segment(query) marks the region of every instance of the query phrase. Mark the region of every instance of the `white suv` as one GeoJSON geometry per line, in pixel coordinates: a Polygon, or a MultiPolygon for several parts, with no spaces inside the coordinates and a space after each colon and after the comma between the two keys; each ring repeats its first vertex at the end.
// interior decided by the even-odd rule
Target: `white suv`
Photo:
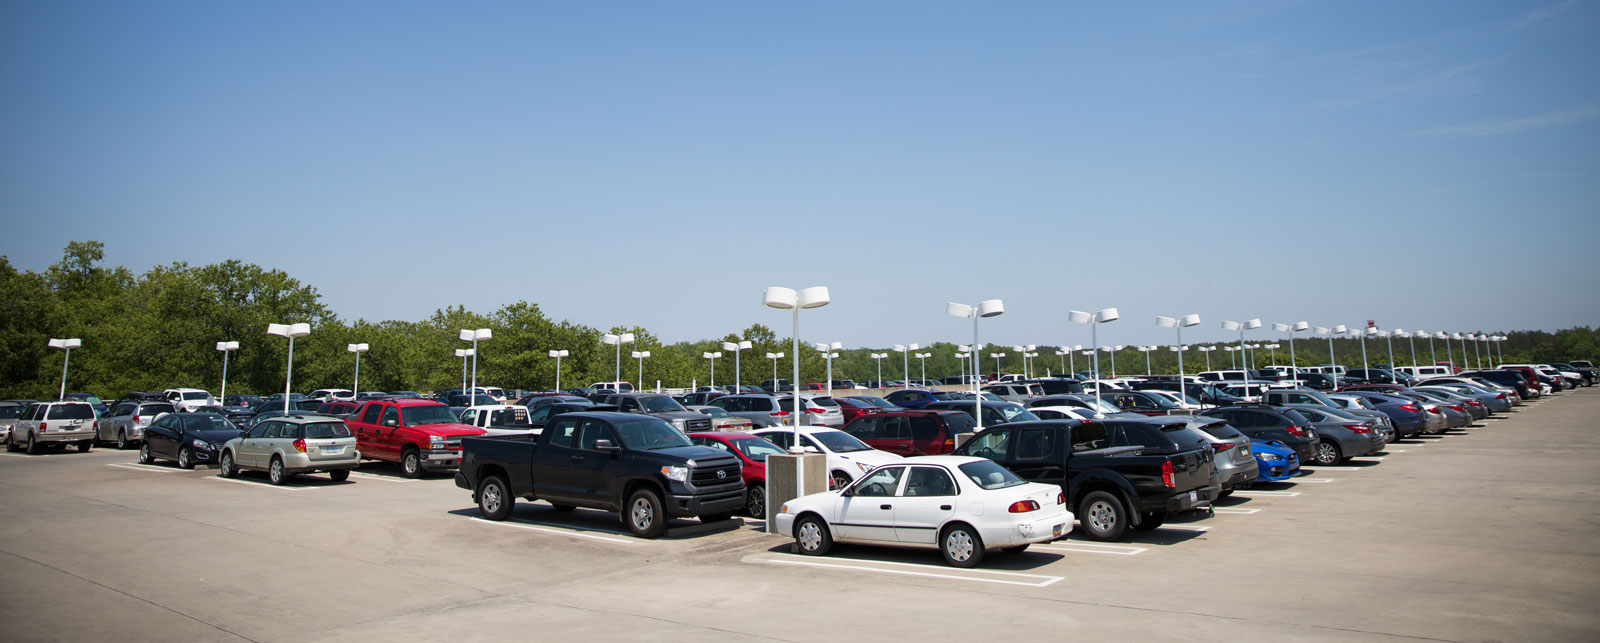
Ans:
{"type": "Polygon", "coordinates": [[[96,435],[99,417],[91,404],[79,401],[58,401],[32,403],[22,412],[6,441],[7,451],[25,450],[30,455],[38,454],[43,443],[54,443],[58,445],[75,444],[80,452],[89,452],[96,435]]]}
{"type": "Polygon", "coordinates": [[[219,405],[215,398],[205,390],[189,388],[166,389],[163,393],[163,397],[172,404],[178,412],[192,412],[202,407],[219,405]]]}

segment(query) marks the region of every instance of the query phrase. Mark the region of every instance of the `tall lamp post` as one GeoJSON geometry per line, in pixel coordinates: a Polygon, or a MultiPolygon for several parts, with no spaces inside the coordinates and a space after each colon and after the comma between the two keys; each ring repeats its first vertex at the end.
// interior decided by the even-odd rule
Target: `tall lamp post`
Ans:
{"type": "MultiPolygon", "coordinates": [[[[970,355],[970,352],[958,351],[953,354],[958,358],[958,365],[961,373],[960,377],[964,385],[966,380],[969,376],[970,378],[968,366],[966,361],[970,355]]],[[[964,346],[961,348],[969,348],[964,346]]]]}
{"type": "Polygon", "coordinates": [[[1214,346],[1201,346],[1196,348],[1206,357],[1206,371],[1212,371],[1210,353],[1217,348],[1214,346]]]}
{"type": "Polygon", "coordinates": [[[289,409],[292,386],[292,372],[294,339],[307,336],[311,333],[309,323],[297,323],[295,324],[269,324],[268,334],[283,337],[289,339],[284,404],[284,411],[285,415],[289,414],[289,409]]]}
{"type": "Polygon", "coordinates": [[[468,383],[468,362],[475,354],[475,349],[455,349],[454,355],[463,359],[462,382],[462,392],[468,395],[470,401],[473,397],[467,387],[468,383]]]}
{"type": "Polygon", "coordinates": [[[925,385],[927,381],[926,374],[926,359],[932,356],[932,353],[916,353],[914,356],[918,358],[920,362],[920,378],[925,385]]]}
{"type": "Polygon", "coordinates": [[[1336,325],[1331,328],[1315,327],[1315,334],[1326,336],[1328,340],[1330,355],[1329,365],[1331,378],[1337,387],[1339,379],[1338,364],[1335,356],[1334,337],[1346,333],[1348,329],[1343,325],[1336,325]]]}
{"type": "Polygon", "coordinates": [[[470,388],[467,392],[469,404],[476,405],[476,376],[477,348],[478,342],[492,340],[492,330],[487,328],[475,329],[477,330],[466,329],[460,330],[458,335],[461,341],[472,341],[472,352],[471,359],[472,363],[470,388]]]}
{"type": "Polygon", "coordinates": [[[877,377],[876,384],[879,389],[888,388],[886,384],[882,379],[882,375],[881,360],[888,357],[888,353],[870,353],[869,356],[876,361],[877,377]]]}
{"type": "Polygon", "coordinates": [[[1276,365],[1276,349],[1280,347],[1280,344],[1276,343],[1270,343],[1260,346],[1263,348],[1269,349],[1271,352],[1271,357],[1272,365],[1276,365]]]}
{"type": "Polygon", "coordinates": [[[561,388],[560,384],[561,376],[561,359],[569,356],[569,350],[555,350],[553,349],[548,351],[548,356],[556,359],[556,383],[555,390],[560,392],[561,388]]]}
{"type": "Polygon", "coordinates": [[[1415,347],[1415,339],[1420,333],[1420,331],[1412,332],[1403,331],[1397,329],[1395,332],[1396,336],[1407,338],[1410,347],[1411,357],[1411,366],[1414,368],[1418,366],[1415,347]]]}
{"type": "Polygon", "coordinates": [[[731,351],[735,355],[736,367],[736,374],[734,392],[736,394],[741,393],[742,382],[740,368],[740,353],[744,350],[750,350],[753,346],[749,340],[743,340],[738,342],[725,342],[721,345],[724,351],[731,351]]]}
{"type": "MultiPolygon", "coordinates": [[[[1460,367],[1461,362],[1458,362],[1454,356],[1450,341],[1451,339],[1462,340],[1462,335],[1458,332],[1445,334],[1444,339],[1446,340],[1447,354],[1447,359],[1451,364],[1450,368],[1453,374],[1462,370],[1460,367]]],[[[1463,350],[1462,363],[1465,359],[1464,344],[1462,345],[1463,350]]]]}
{"type": "Polygon", "coordinates": [[[1396,362],[1393,352],[1393,341],[1394,331],[1382,330],[1378,330],[1378,336],[1385,339],[1387,343],[1388,360],[1391,371],[1396,368],[1396,362]]]}
{"type": "MultiPolygon", "coordinates": [[[[792,314],[793,334],[792,338],[793,370],[793,412],[790,414],[795,432],[793,444],[795,449],[800,449],[801,445],[798,433],[799,422],[804,409],[800,399],[799,372],[800,345],[799,340],[799,318],[800,310],[817,308],[828,305],[831,301],[828,288],[823,286],[806,288],[799,291],[783,287],[766,287],[763,298],[764,305],[781,310],[790,310],[792,314]]],[[[800,489],[804,489],[802,472],[800,489]]]]}
{"type": "Polygon", "coordinates": [[[347,345],[347,351],[355,353],[356,357],[352,391],[352,395],[359,395],[359,374],[360,360],[362,353],[369,351],[369,344],[365,343],[352,343],[347,345]]]}
{"type": "Polygon", "coordinates": [[[1160,346],[1152,345],[1147,346],[1145,345],[1136,346],[1136,349],[1144,353],[1145,353],[1147,362],[1147,376],[1153,375],[1152,368],[1151,357],[1150,352],[1157,350],[1160,346]]]}
{"type": "Polygon", "coordinates": [[[621,334],[604,334],[602,338],[602,343],[615,346],[614,380],[611,385],[618,393],[622,393],[620,385],[620,358],[622,345],[627,344],[632,344],[635,340],[635,336],[631,333],[623,333],[621,334]]]}
{"type": "Polygon", "coordinates": [[[973,414],[976,419],[975,431],[982,431],[981,395],[979,395],[978,374],[978,358],[981,347],[978,335],[978,319],[998,316],[1004,313],[1003,301],[999,299],[990,299],[973,306],[951,302],[947,302],[946,315],[959,318],[969,318],[973,320],[972,367],[973,372],[972,389],[974,404],[973,414]]]}
{"type": "MultiPolygon", "coordinates": [[[[1095,398],[1101,398],[1100,382],[1102,375],[1098,365],[1098,351],[1097,328],[1100,323],[1107,323],[1120,319],[1116,308],[1108,308],[1092,313],[1073,310],[1069,310],[1069,322],[1091,325],[1092,350],[1093,356],[1093,367],[1095,379],[1095,398]]],[[[1103,417],[1102,413],[1097,412],[1095,417],[1103,417]]]]}
{"type": "Polygon", "coordinates": [[[1295,353],[1294,344],[1294,333],[1307,330],[1310,327],[1307,321],[1300,321],[1292,324],[1280,323],[1274,323],[1273,327],[1275,331],[1287,333],[1289,340],[1289,346],[1291,354],[1291,368],[1293,372],[1293,380],[1298,387],[1299,380],[1298,379],[1299,375],[1295,353]]]}
{"type": "Polygon", "coordinates": [[[1235,369],[1239,368],[1239,358],[1243,356],[1238,353],[1243,350],[1243,347],[1225,346],[1222,349],[1230,355],[1230,368],[1235,369]]]}
{"type": "Polygon", "coordinates": [[[723,355],[719,350],[718,352],[703,352],[703,358],[707,358],[710,366],[710,382],[709,384],[714,390],[715,386],[715,382],[714,378],[715,374],[715,361],[723,355]]]}
{"type": "Polygon", "coordinates": [[[995,359],[996,365],[996,371],[997,377],[1000,370],[1000,359],[1006,357],[1007,354],[1003,352],[998,353],[990,353],[991,358],[995,359]]]}
{"type": "Polygon", "coordinates": [[[1179,379],[1179,392],[1181,396],[1186,393],[1186,385],[1184,380],[1183,345],[1181,334],[1184,327],[1192,327],[1201,323],[1200,317],[1197,313],[1178,317],[1157,316],[1156,322],[1159,327],[1172,328],[1176,330],[1177,345],[1173,350],[1178,353],[1179,379]]]}
{"type": "Polygon", "coordinates": [[[226,387],[229,351],[239,350],[239,342],[235,341],[216,342],[216,350],[224,352],[224,362],[222,376],[221,392],[219,394],[219,400],[226,405],[226,387]]]}
{"type": "Polygon", "coordinates": [[[895,345],[892,347],[894,351],[902,353],[903,361],[903,380],[905,384],[905,388],[910,388],[909,367],[909,355],[920,347],[917,343],[908,345],[895,345]]]}
{"type": "MultiPolygon", "coordinates": [[[[1239,350],[1243,352],[1245,345],[1245,340],[1244,331],[1251,330],[1261,327],[1262,323],[1259,319],[1251,319],[1244,322],[1224,321],[1221,324],[1222,328],[1226,330],[1239,332],[1239,350]]],[[[1250,365],[1246,362],[1243,366],[1244,369],[1249,369],[1250,365]]],[[[1241,353],[1239,358],[1243,359],[1244,355],[1241,353]]],[[[1244,379],[1248,380],[1248,376],[1244,379]]]]}
{"type": "MultiPolygon", "coordinates": [[[[70,350],[81,347],[82,343],[81,339],[77,338],[63,339],[57,339],[51,338],[48,343],[50,347],[64,350],[64,358],[59,399],[65,399],[65,387],[70,359],[70,350]]],[[[30,442],[30,449],[33,447],[30,442]]]]}
{"type": "Polygon", "coordinates": [[[766,352],[765,356],[773,361],[773,394],[781,393],[781,386],[777,375],[778,361],[784,357],[784,352],[766,352]]]}
{"type": "Polygon", "coordinates": [[[822,343],[814,343],[814,345],[825,359],[826,367],[826,388],[828,396],[832,397],[832,379],[831,363],[833,359],[839,356],[837,352],[832,352],[842,349],[842,342],[822,343]]]}
{"type": "Polygon", "coordinates": [[[644,386],[643,369],[643,362],[645,358],[651,357],[650,351],[632,351],[630,356],[638,361],[638,376],[639,382],[635,389],[637,390],[644,386]]]}

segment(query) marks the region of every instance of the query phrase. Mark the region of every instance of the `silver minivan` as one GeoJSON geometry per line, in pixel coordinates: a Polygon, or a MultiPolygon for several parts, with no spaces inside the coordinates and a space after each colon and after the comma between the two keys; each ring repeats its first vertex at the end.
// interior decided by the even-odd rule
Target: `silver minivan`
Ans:
{"type": "Polygon", "coordinates": [[[355,437],[342,421],[324,416],[292,415],[265,420],[255,425],[245,435],[228,441],[223,447],[220,459],[220,476],[228,478],[236,477],[241,470],[266,471],[271,484],[283,485],[295,474],[326,471],[334,481],[345,481],[361,461],[355,437]]]}

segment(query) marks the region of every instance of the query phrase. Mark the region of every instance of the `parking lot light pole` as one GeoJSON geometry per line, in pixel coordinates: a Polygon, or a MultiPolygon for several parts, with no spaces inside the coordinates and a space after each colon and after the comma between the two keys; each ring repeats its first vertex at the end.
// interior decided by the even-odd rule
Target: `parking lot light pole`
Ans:
{"type": "Polygon", "coordinates": [[[920,362],[920,378],[925,385],[927,381],[926,374],[926,359],[932,356],[932,353],[916,353],[914,356],[918,358],[920,362]]]}
{"type": "Polygon", "coordinates": [[[710,379],[709,386],[715,390],[715,359],[722,357],[722,353],[720,352],[703,352],[702,356],[708,360],[710,367],[710,379]]]}
{"type": "Polygon", "coordinates": [[[1272,365],[1276,366],[1276,349],[1280,347],[1280,344],[1274,343],[1270,343],[1260,346],[1263,348],[1269,349],[1271,352],[1271,359],[1272,365]]]}
{"type": "Polygon", "coordinates": [[[623,344],[632,344],[635,340],[635,336],[631,333],[624,333],[619,335],[615,334],[605,334],[602,338],[602,343],[615,346],[614,379],[611,385],[614,390],[618,393],[622,393],[620,386],[620,350],[623,344]]]}
{"type": "Polygon", "coordinates": [[[1152,345],[1141,345],[1136,347],[1136,349],[1146,354],[1147,368],[1147,376],[1152,375],[1151,351],[1157,350],[1160,346],[1152,345]]]}
{"type": "Polygon", "coordinates": [[[997,378],[1000,371],[1000,359],[1006,356],[1007,354],[1003,352],[998,353],[990,353],[991,358],[995,359],[996,363],[996,370],[997,378]]]}
{"type": "Polygon", "coordinates": [[[1177,346],[1173,350],[1178,353],[1179,378],[1179,391],[1180,395],[1185,393],[1184,379],[1183,346],[1181,334],[1184,327],[1192,327],[1201,323],[1200,317],[1197,313],[1178,317],[1157,316],[1156,322],[1159,327],[1172,328],[1176,331],[1177,346]]]}
{"type": "Polygon", "coordinates": [[[222,376],[221,392],[217,398],[225,404],[226,388],[228,364],[228,352],[239,349],[239,343],[236,341],[216,342],[216,350],[224,352],[224,362],[222,376]]]}
{"type": "Polygon", "coordinates": [[[460,340],[473,342],[472,353],[471,386],[467,392],[470,404],[476,405],[476,364],[477,358],[476,349],[479,342],[492,339],[492,330],[487,328],[471,330],[464,329],[459,332],[460,340]]]}
{"type": "Polygon", "coordinates": [[[979,394],[978,373],[979,368],[977,362],[982,347],[978,334],[978,319],[998,316],[1004,313],[1003,301],[999,299],[983,300],[976,306],[947,302],[946,314],[953,317],[973,319],[973,342],[971,346],[971,360],[973,373],[972,390],[974,401],[975,432],[982,432],[981,398],[979,394]]]}
{"type": "Polygon", "coordinates": [[[310,335],[310,327],[308,323],[298,323],[294,324],[269,324],[268,334],[283,337],[289,339],[286,377],[286,382],[284,406],[284,414],[288,416],[292,386],[292,374],[294,339],[310,335]]]}
{"type": "Polygon", "coordinates": [[[1496,336],[1496,346],[1499,357],[1499,364],[1503,364],[1504,362],[1502,343],[1508,339],[1508,336],[1502,336],[1496,336]]]}
{"type": "Polygon", "coordinates": [[[752,343],[747,340],[736,342],[723,342],[723,351],[731,351],[735,356],[736,363],[735,394],[741,393],[740,387],[742,386],[740,368],[740,353],[744,350],[748,350],[753,347],[752,343]]]}
{"type": "MultiPolygon", "coordinates": [[[[1093,368],[1095,380],[1095,397],[1100,399],[1101,393],[1100,383],[1102,375],[1098,365],[1098,349],[1097,328],[1098,324],[1111,322],[1120,318],[1116,308],[1106,308],[1091,314],[1081,311],[1069,310],[1069,322],[1087,324],[1091,327],[1092,346],[1090,350],[1093,356],[1093,368]]],[[[1095,418],[1103,417],[1102,413],[1097,412],[1095,418]]]]}
{"type": "Polygon", "coordinates": [[[651,357],[650,351],[631,351],[631,357],[638,360],[638,375],[639,383],[636,387],[636,390],[643,386],[645,381],[643,377],[643,362],[645,358],[651,357]]]}
{"type": "Polygon", "coordinates": [[[1436,332],[1430,332],[1423,330],[1419,330],[1414,332],[1419,337],[1427,337],[1429,343],[1430,365],[1435,365],[1437,362],[1436,352],[1434,344],[1434,340],[1436,336],[1442,336],[1442,333],[1436,332]]]}
{"type": "Polygon", "coordinates": [[[561,359],[570,355],[568,350],[552,350],[548,350],[548,356],[556,359],[556,383],[555,390],[560,392],[561,388],[560,384],[561,376],[561,359]]]}
{"type": "MultiPolygon", "coordinates": [[[[1459,368],[1460,362],[1456,361],[1451,344],[1451,339],[1463,339],[1459,332],[1453,333],[1441,333],[1446,342],[1447,354],[1447,360],[1451,363],[1450,367],[1453,375],[1459,368]]],[[[1465,355],[1463,349],[1463,361],[1465,355]]]]}
{"type": "Polygon", "coordinates": [[[471,349],[456,349],[454,352],[455,356],[463,358],[462,383],[462,389],[464,393],[468,393],[470,398],[471,391],[467,389],[468,365],[468,359],[474,355],[475,350],[471,349]]]}
{"type": "Polygon", "coordinates": [[[356,357],[353,385],[352,393],[359,395],[359,371],[361,354],[369,351],[369,344],[365,343],[353,343],[347,345],[347,351],[355,353],[356,357]]]}
{"type": "MultiPolygon", "coordinates": [[[[818,286],[797,291],[782,287],[767,287],[764,293],[763,301],[766,306],[792,312],[793,335],[792,339],[793,395],[792,427],[795,433],[793,443],[796,449],[802,448],[797,429],[805,408],[802,403],[800,395],[799,361],[800,357],[799,326],[799,310],[823,307],[831,303],[828,287],[818,286]]],[[[801,473],[799,490],[803,490],[803,473],[801,473]]]]}
{"type": "Polygon", "coordinates": [[[960,369],[961,384],[965,385],[971,374],[966,361],[970,355],[970,347],[964,345],[958,347],[959,350],[953,354],[958,358],[958,365],[960,369]]]}
{"type": "Polygon", "coordinates": [[[877,388],[888,388],[882,378],[881,360],[889,356],[887,353],[870,353],[870,357],[876,361],[877,375],[877,381],[876,379],[877,388]]]}
{"type": "Polygon", "coordinates": [[[832,376],[831,365],[832,359],[839,357],[838,353],[832,351],[834,351],[842,349],[842,343],[838,342],[828,343],[819,343],[813,344],[820,352],[825,359],[826,363],[826,390],[829,397],[833,397],[832,388],[832,376]]]}
{"type": "Polygon", "coordinates": [[[778,379],[777,373],[778,365],[778,361],[784,357],[784,352],[766,352],[765,357],[773,361],[773,394],[781,393],[781,386],[778,379]]]}
{"type": "Polygon", "coordinates": [[[909,359],[910,353],[915,351],[919,348],[919,344],[910,344],[909,346],[905,345],[895,345],[892,347],[894,351],[902,353],[903,361],[903,380],[905,384],[905,388],[910,388],[909,375],[909,359]]]}
{"type": "Polygon", "coordinates": [[[77,338],[63,339],[57,339],[51,338],[47,344],[52,348],[58,348],[64,350],[64,357],[59,399],[65,399],[65,387],[70,359],[70,350],[81,347],[82,343],[81,339],[77,338]]]}
{"type": "Polygon", "coordinates": [[[1243,347],[1225,346],[1222,349],[1229,354],[1230,360],[1230,369],[1237,369],[1239,365],[1238,360],[1238,352],[1243,350],[1243,347]]]}
{"type": "Polygon", "coordinates": [[[1392,371],[1396,367],[1393,351],[1392,341],[1394,332],[1380,329],[1377,334],[1380,338],[1384,338],[1387,342],[1388,362],[1392,371]]]}
{"type": "Polygon", "coordinates": [[[1414,368],[1418,366],[1416,357],[1415,344],[1415,338],[1420,332],[1409,332],[1396,329],[1396,336],[1407,338],[1410,346],[1411,356],[1411,366],[1414,368]]]}
{"type": "Polygon", "coordinates": [[[1216,346],[1201,346],[1196,348],[1206,356],[1206,371],[1212,371],[1210,353],[1216,349],[1216,346]]]}
{"type": "Polygon", "coordinates": [[[1316,334],[1327,336],[1328,340],[1330,355],[1329,365],[1332,370],[1329,374],[1337,387],[1339,380],[1339,375],[1337,371],[1338,364],[1335,356],[1334,341],[1334,337],[1347,332],[1346,326],[1342,325],[1337,325],[1331,328],[1319,327],[1315,329],[1316,334]]]}
{"type": "Polygon", "coordinates": [[[1295,354],[1294,343],[1294,333],[1306,330],[1310,327],[1307,321],[1300,321],[1292,324],[1278,323],[1273,324],[1274,330],[1288,334],[1291,357],[1291,368],[1294,374],[1293,379],[1297,386],[1299,382],[1298,377],[1299,376],[1295,354]]]}
{"type": "MultiPolygon", "coordinates": [[[[1245,347],[1245,340],[1244,331],[1260,328],[1262,324],[1259,319],[1251,319],[1244,322],[1223,321],[1221,325],[1225,330],[1235,331],[1239,331],[1239,350],[1243,351],[1245,347]]],[[[1243,366],[1244,369],[1249,369],[1250,365],[1247,361],[1243,366]]],[[[1245,357],[1245,355],[1241,353],[1239,356],[1242,361],[1245,357]]]]}

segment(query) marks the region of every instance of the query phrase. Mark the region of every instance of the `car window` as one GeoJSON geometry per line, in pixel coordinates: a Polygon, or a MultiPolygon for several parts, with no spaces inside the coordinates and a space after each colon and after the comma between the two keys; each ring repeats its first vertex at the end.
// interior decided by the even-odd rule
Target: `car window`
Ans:
{"type": "Polygon", "coordinates": [[[906,467],[900,466],[890,466],[879,469],[864,477],[851,488],[853,495],[867,497],[888,497],[897,495],[900,479],[905,474],[906,467]]]}
{"type": "Polygon", "coordinates": [[[477,409],[465,409],[461,415],[461,422],[468,424],[476,424],[477,409]]]}
{"type": "Polygon", "coordinates": [[[285,422],[279,422],[277,427],[270,437],[281,439],[299,439],[299,429],[298,425],[285,422]]]}
{"type": "Polygon", "coordinates": [[[1072,450],[1078,452],[1102,448],[1106,447],[1109,443],[1108,433],[1104,424],[1098,423],[1086,423],[1071,428],[1072,450]]]}
{"type": "Polygon", "coordinates": [[[724,451],[731,451],[730,447],[721,441],[703,437],[691,437],[690,439],[692,444],[716,449],[724,451]]]}
{"type": "Polygon", "coordinates": [[[610,427],[604,423],[594,420],[584,420],[579,431],[578,448],[592,450],[596,449],[597,442],[601,440],[608,440],[614,445],[619,444],[610,427]]]}
{"type": "Polygon", "coordinates": [[[388,426],[392,421],[398,426],[399,416],[398,407],[390,406],[385,408],[382,414],[382,419],[381,424],[388,426]]]}
{"type": "Polygon", "coordinates": [[[303,436],[307,439],[325,439],[350,437],[351,433],[346,425],[341,422],[316,422],[302,425],[303,436]]]}
{"type": "Polygon", "coordinates": [[[911,467],[903,496],[952,496],[957,494],[957,489],[953,480],[947,472],[941,467],[923,466],[911,467]]]}
{"type": "Polygon", "coordinates": [[[263,438],[273,430],[276,422],[267,421],[263,422],[252,428],[249,432],[248,437],[258,439],[263,438]]]}
{"type": "Polygon", "coordinates": [[[915,417],[910,419],[910,429],[912,439],[916,441],[929,441],[939,438],[940,428],[938,422],[932,418],[924,417],[915,417]]]}
{"type": "Polygon", "coordinates": [[[187,431],[218,431],[234,430],[238,428],[223,416],[203,414],[185,417],[183,421],[187,431]]]}
{"type": "Polygon", "coordinates": [[[1036,460],[1045,458],[1052,454],[1054,446],[1055,431],[1046,429],[1027,429],[1019,432],[1016,448],[1018,460],[1036,460]]]}
{"type": "Polygon", "coordinates": [[[552,411],[555,407],[552,405],[547,405],[531,411],[528,415],[528,422],[535,423],[547,421],[552,411]]]}
{"type": "Polygon", "coordinates": [[[763,438],[773,443],[778,445],[786,450],[793,445],[793,437],[792,433],[785,431],[775,431],[771,432],[758,434],[763,438]]]}
{"type": "Polygon", "coordinates": [[[87,404],[59,404],[51,406],[45,419],[53,420],[66,419],[93,419],[95,416],[94,408],[87,404]]]}
{"type": "Polygon", "coordinates": [[[557,418],[545,430],[551,433],[551,444],[557,446],[570,447],[574,445],[579,419],[571,418],[557,418]]]}
{"type": "Polygon", "coordinates": [[[911,439],[910,431],[906,417],[902,416],[880,417],[877,432],[879,439],[911,439]]]}
{"type": "Polygon", "coordinates": [[[964,444],[961,450],[962,454],[994,459],[1006,460],[1009,456],[1011,431],[992,429],[979,434],[964,444]]]}
{"type": "Polygon", "coordinates": [[[963,464],[958,467],[964,475],[985,490],[993,490],[1026,484],[1026,481],[992,461],[976,461],[963,464]]]}
{"type": "Polygon", "coordinates": [[[1244,435],[1237,430],[1225,423],[1211,423],[1201,427],[1202,430],[1216,438],[1225,440],[1238,438],[1244,435]]]}
{"type": "Polygon", "coordinates": [[[878,424],[878,418],[867,416],[863,416],[854,421],[845,428],[846,432],[862,440],[869,440],[876,439],[876,428],[878,424]]]}

